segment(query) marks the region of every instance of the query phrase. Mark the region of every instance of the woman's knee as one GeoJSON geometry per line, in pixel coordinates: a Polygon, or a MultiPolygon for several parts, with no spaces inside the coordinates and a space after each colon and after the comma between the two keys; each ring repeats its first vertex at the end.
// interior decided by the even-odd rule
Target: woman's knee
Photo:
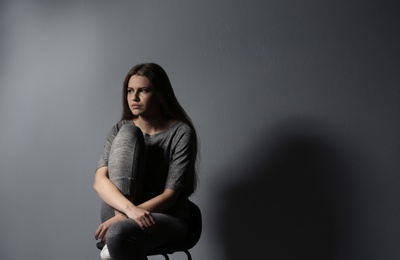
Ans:
{"type": "Polygon", "coordinates": [[[130,219],[126,219],[126,220],[121,221],[114,224],[107,230],[106,236],[106,240],[107,244],[113,245],[114,244],[123,244],[129,241],[133,242],[137,240],[142,236],[143,232],[140,227],[137,223],[130,219]]]}
{"type": "Polygon", "coordinates": [[[139,128],[132,124],[127,123],[122,126],[115,137],[111,146],[110,153],[111,157],[113,153],[117,153],[118,154],[121,150],[121,153],[128,151],[134,152],[138,151],[139,152],[144,146],[144,139],[143,134],[139,128]]]}
{"type": "Polygon", "coordinates": [[[128,137],[126,138],[134,139],[143,140],[143,134],[141,130],[136,126],[131,123],[127,123],[122,126],[121,127],[118,133],[118,135],[122,135],[128,137]]]}

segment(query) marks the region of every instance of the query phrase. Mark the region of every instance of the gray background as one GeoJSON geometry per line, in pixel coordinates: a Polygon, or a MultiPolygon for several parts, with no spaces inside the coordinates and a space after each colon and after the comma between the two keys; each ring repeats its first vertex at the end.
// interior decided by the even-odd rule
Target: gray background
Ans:
{"type": "MultiPolygon", "coordinates": [[[[98,212],[100,201],[92,188],[94,172],[107,132],[119,120],[122,79],[135,63],[151,61],[161,64],[169,74],[177,95],[196,125],[201,141],[200,187],[192,199],[203,209],[204,231],[200,242],[192,251],[194,259],[399,259],[400,224],[399,159],[400,151],[399,124],[400,72],[399,7],[396,1],[372,0],[359,1],[349,0],[322,1],[316,0],[218,1],[0,1],[0,259],[99,259],[93,234],[99,223],[98,212]]],[[[180,254],[173,259],[184,259],[180,254]]]]}

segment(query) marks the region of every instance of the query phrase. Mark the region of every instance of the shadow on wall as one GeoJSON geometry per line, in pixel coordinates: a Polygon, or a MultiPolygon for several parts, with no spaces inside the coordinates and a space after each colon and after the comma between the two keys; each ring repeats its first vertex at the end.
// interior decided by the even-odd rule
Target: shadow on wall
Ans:
{"type": "Polygon", "coordinates": [[[310,124],[299,123],[295,120],[285,124],[274,134],[259,142],[251,153],[243,153],[242,165],[235,165],[224,174],[233,174],[241,180],[233,185],[218,183],[219,189],[218,195],[220,208],[217,214],[216,231],[223,249],[224,259],[234,260],[245,259],[337,259],[338,249],[342,240],[346,217],[349,213],[351,201],[348,172],[345,160],[341,156],[342,152],[331,136],[327,136],[323,127],[310,124]]]}

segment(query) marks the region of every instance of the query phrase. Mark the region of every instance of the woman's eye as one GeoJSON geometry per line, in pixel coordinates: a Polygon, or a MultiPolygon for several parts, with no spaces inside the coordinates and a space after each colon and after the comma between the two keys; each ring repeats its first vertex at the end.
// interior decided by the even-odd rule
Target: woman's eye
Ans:
{"type": "Polygon", "coordinates": [[[132,89],[128,89],[127,92],[128,93],[130,94],[134,92],[133,91],[132,89]]]}

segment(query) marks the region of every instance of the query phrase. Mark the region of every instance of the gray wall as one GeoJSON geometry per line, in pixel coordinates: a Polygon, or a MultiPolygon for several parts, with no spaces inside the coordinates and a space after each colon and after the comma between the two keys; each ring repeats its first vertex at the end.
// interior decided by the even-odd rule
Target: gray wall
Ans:
{"type": "MultiPolygon", "coordinates": [[[[203,209],[204,231],[201,241],[192,251],[195,259],[399,259],[400,224],[399,159],[400,152],[399,123],[400,96],[399,8],[395,1],[355,1],[351,0],[321,1],[270,0],[266,1],[55,1],[0,1],[0,221],[0,259],[99,259],[93,234],[99,223],[98,214],[99,200],[92,188],[94,170],[107,132],[120,117],[121,85],[125,74],[135,63],[151,61],[161,64],[169,73],[177,95],[195,123],[201,139],[200,187],[192,199],[203,209]]],[[[179,254],[175,259],[185,259],[179,254]]]]}

